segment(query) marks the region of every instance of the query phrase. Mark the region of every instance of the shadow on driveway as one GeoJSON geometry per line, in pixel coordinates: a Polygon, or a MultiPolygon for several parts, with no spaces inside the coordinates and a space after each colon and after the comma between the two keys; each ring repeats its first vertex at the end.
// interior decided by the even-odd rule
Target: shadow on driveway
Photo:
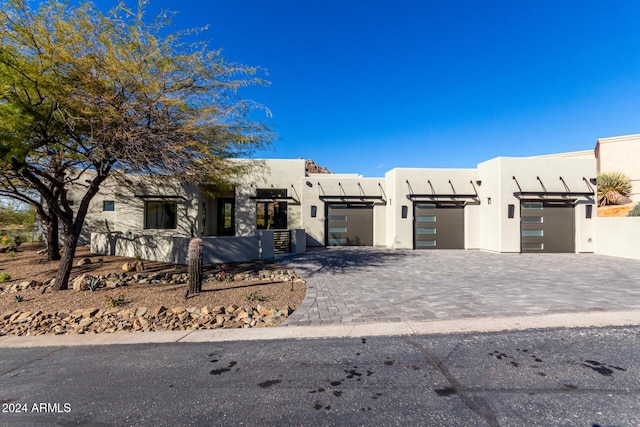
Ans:
{"type": "Polygon", "coordinates": [[[354,246],[356,247],[318,247],[308,248],[308,252],[301,254],[289,255],[282,257],[278,261],[286,264],[293,269],[302,277],[311,277],[315,274],[339,274],[365,270],[376,269],[387,266],[391,266],[411,256],[412,251],[394,250],[390,249],[354,246]]]}

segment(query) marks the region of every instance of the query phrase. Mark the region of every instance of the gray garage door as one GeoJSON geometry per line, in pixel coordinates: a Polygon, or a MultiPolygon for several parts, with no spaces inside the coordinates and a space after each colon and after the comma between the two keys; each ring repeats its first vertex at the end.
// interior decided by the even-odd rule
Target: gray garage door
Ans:
{"type": "Polygon", "coordinates": [[[464,249],[464,207],[463,203],[451,203],[439,202],[435,203],[423,202],[414,202],[414,249],[464,249]]]}
{"type": "Polygon", "coordinates": [[[336,204],[326,204],[326,246],[373,246],[373,204],[369,203],[346,203],[336,204]]]}
{"type": "Polygon", "coordinates": [[[575,253],[574,212],[574,203],[563,201],[521,201],[521,252],[530,252],[575,253]]]}

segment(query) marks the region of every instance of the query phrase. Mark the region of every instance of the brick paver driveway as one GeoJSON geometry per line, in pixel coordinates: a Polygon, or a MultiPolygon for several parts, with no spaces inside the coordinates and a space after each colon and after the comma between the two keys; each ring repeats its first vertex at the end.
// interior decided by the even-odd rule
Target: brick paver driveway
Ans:
{"type": "Polygon", "coordinates": [[[479,251],[449,250],[396,250],[362,247],[314,249],[304,254],[288,256],[278,261],[292,268],[307,281],[307,296],[301,305],[282,326],[364,322],[382,322],[537,314],[599,310],[627,310],[640,309],[640,261],[588,254],[498,254],[479,251]]]}

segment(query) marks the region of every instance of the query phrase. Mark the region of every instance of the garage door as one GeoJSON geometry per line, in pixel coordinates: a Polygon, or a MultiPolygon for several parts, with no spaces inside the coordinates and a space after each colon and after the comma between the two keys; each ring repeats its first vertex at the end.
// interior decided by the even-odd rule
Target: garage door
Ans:
{"type": "Polygon", "coordinates": [[[326,204],[326,246],[373,246],[373,204],[369,203],[345,203],[341,204],[326,204]]]}
{"type": "Polygon", "coordinates": [[[575,252],[574,213],[574,203],[563,201],[521,201],[521,252],[538,252],[571,253],[575,252]]]}
{"type": "Polygon", "coordinates": [[[464,249],[464,203],[452,203],[438,202],[436,203],[414,202],[414,249],[464,249]]]}

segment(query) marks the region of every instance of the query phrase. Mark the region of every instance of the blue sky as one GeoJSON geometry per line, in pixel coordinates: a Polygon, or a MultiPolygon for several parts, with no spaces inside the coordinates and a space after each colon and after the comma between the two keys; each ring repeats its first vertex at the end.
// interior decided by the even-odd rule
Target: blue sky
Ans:
{"type": "Polygon", "coordinates": [[[256,152],[256,157],[283,158],[310,158],[336,172],[380,176],[393,167],[475,167],[477,163],[498,156],[523,156],[592,149],[598,138],[640,133],[640,2],[635,1],[457,1],[347,0],[337,1],[191,0],[185,1],[151,0],[148,9],[151,14],[161,8],[178,11],[174,20],[176,29],[209,25],[209,30],[201,36],[232,61],[266,68],[271,87],[252,89],[240,94],[266,105],[274,115],[268,121],[280,136],[268,151],[256,152]]]}

